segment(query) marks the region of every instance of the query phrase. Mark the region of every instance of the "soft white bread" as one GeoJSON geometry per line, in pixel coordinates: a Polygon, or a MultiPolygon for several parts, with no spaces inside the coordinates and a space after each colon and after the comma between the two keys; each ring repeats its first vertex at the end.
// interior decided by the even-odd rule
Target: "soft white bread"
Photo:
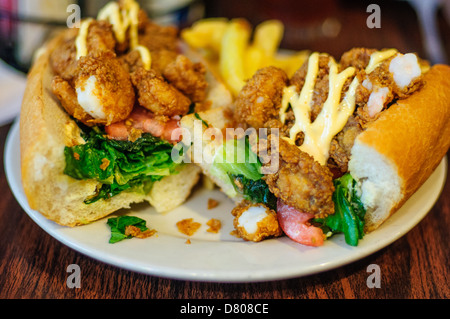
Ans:
{"type": "MultiPolygon", "coordinates": [[[[22,181],[25,193],[31,208],[40,212],[45,216],[61,225],[70,226],[82,225],[104,217],[122,208],[129,208],[132,203],[147,201],[159,212],[168,212],[184,202],[190,194],[193,187],[199,179],[202,170],[194,164],[185,164],[180,166],[179,174],[166,177],[154,184],[150,193],[146,195],[125,191],[107,200],[100,200],[89,205],[83,204],[84,200],[95,193],[99,183],[92,180],[76,180],[63,174],[65,164],[64,153],[64,147],[84,142],[80,136],[80,129],[64,110],[55,96],[51,93],[51,83],[53,75],[49,60],[52,50],[61,44],[65,34],[63,32],[47,44],[40,52],[28,76],[27,86],[23,101],[20,119],[20,134],[22,181]]],[[[217,96],[221,99],[212,99],[210,106],[215,107],[228,103],[231,96],[225,86],[208,71],[207,76],[209,97],[217,96]]]]}
{"type": "Polygon", "coordinates": [[[362,189],[362,201],[367,208],[366,219],[366,231],[372,231],[377,228],[396,211],[400,208],[403,204],[428,178],[438,165],[450,147],[450,67],[443,65],[435,65],[424,76],[425,85],[419,90],[406,99],[399,101],[381,114],[379,118],[372,123],[370,127],[358,136],[351,151],[351,159],[349,163],[349,169],[352,176],[360,182],[362,189]]]}
{"type": "Polygon", "coordinates": [[[187,155],[191,161],[201,167],[203,174],[206,176],[227,195],[236,202],[240,202],[243,198],[237,194],[233,186],[228,180],[226,176],[218,175],[217,172],[213,172],[213,158],[217,151],[222,145],[224,140],[217,137],[225,137],[225,129],[231,125],[232,121],[232,109],[229,107],[219,107],[210,110],[193,114],[183,117],[180,123],[182,128],[188,131],[189,139],[182,141],[189,146],[187,155]],[[208,127],[204,124],[207,123],[208,127]]]}

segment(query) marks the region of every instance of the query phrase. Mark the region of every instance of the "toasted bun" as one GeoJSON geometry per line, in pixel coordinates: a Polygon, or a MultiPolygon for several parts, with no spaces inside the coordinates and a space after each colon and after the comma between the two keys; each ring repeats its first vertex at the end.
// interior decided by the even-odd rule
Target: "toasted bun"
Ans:
{"type": "MultiPolygon", "coordinates": [[[[65,166],[64,147],[74,145],[83,141],[80,136],[80,129],[64,110],[51,91],[51,83],[53,74],[49,59],[52,51],[62,43],[65,33],[63,32],[47,44],[40,52],[28,76],[27,86],[23,101],[20,119],[20,136],[22,181],[25,193],[31,208],[40,212],[45,216],[61,225],[72,226],[86,224],[104,217],[122,208],[129,208],[132,203],[147,201],[159,212],[168,212],[184,202],[190,194],[193,187],[199,179],[201,171],[199,167],[193,164],[185,164],[181,166],[179,174],[166,177],[154,184],[148,196],[125,191],[107,200],[100,200],[94,203],[87,205],[83,203],[86,198],[94,194],[100,184],[92,180],[78,181],[62,173],[65,166]]],[[[231,95],[222,83],[216,79],[212,73],[208,71],[207,80],[209,85],[208,94],[209,98],[220,96],[222,98],[211,100],[211,107],[220,106],[231,102],[231,95]]]]}
{"type": "Polygon", "coordinates": [[[366,231],[372,231],[377,228],[396,211],[400,208],[403,204],[428,178],[438,165],[450,147],[450,67],[443,65],[435,65],[424,76],[425,85],[421,89],[406,99],[399,101],[381,114],[379,118],[366,130],[357,137],[351,152],[351,159],[349,163],[349,168],[351,175],[361,183],[362,191],[362,200],[367,209],[366,218],[366,231]]]}

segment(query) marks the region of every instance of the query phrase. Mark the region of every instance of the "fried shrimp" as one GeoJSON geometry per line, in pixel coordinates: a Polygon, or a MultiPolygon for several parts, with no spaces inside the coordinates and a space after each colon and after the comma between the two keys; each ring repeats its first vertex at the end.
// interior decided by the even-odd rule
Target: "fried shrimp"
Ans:
{"type": "MultiPolygon", "coordinates": [[[[323,105],[328,97],[329,89],[329,65],[330,59],[334,59],[332,57],[326,54],[321,54],[319,57],[319,69],[316,79],[312,98],[311,109],[311,121],[313,122],[318,115],[322,109],[323,105]]],[[[308,61],[307,60],[294,74],[290,80],[290,85],[295,85],[297,89],[297,92],[300,92],[304,84],[307,72],[308,66],[308,61]]]]}
{"type": "Polygon", "coordinates": [[[334,161],[343,173],[348,171],[348,163],[350,159],[352,147],[356,138],[362,131],[362,129],[355,117],[351,115],[348,120],[342,131],[338,133],[331,143],[329,152],[330,156],[334,161]]]}
{"type": "Polygon", "coordinates": [[[192,102],[200,102],[204,100],[206,96],[206,91],[208,84],[205,78],[206,69],[202,63],[193,63],[185,55],[178,55],[175,61],[171,63],[164,69],[163,76],[175,87],[185,95],[190,98],[192,102]]]}
{"type": "Polygon", "coordinates": [[[54,76],[52,83],[52,90],[55,95],[61,103],[61,104],[67,112],[70,115],[84,123],[89,125],[93,119],[88,113],[84,111],[82,107],[78,104],[76,91],[75,90],[68,81],[59,76],[54,76]]]}
{"type": "Polygon", "coordinates": [[[55,77],[53,81],[53,92],[57,96],[68,113],[87,125],[101,124],[108,125],[126,119],[131,112],[133,108],[135,100],[135,94],[130,79],[129,75],[124,69],[113,52],[108,51],[97,55],[91,54],[85,57],[81,57],[78,64],[77,75],[71,84],[60,77],[55,77]]]}
{"type": "MultiPolygon", "coordinates": [[[[78,62],[75,41],[78,34],[78,29],[73,29],[67,33],[66,37],[62,45],[58,47],[52,52],[50,60],[54,72],[62,78],[66,80],[72,80],[76,75],[78,62]]],[[[90,24],[88,30],[86,41],[87,50],[92,54],[98,54],[107,51],[114,51],[116,43],[111,24],[105,21],[99,21],[93,20],[90,24]]]]}
{"type": "Polygon", "coordinates": [[[288,78],[284,70],[271,66],[258,70],[255,74],[246,84],[237,96],[235,104],[235,120],[239,123],[245,123],[257,129],[262,128],[267,121],[277,118],[281,103],[284,88],[287,84],[288,78]]]}
{"type": "Polygon", "coordinates": [[[171,26],[161,26],[154,23],[141,11],[139,15],[139,30],[138,37],[140,45],[144,46],[150,51],[152,58],[152,68],[160,74],[162,74],[165,68],[176,59],[179,53],[178,42],[178,28],[171,26]]]}
{"type": "Polygon", "coordinates": [[[283,139],[279,140],[279,152],[280,158],[278,171],[273,174],[269,174],[264,177],[268,185],[270,190],[277,198],[282,199],[284,203],[301,211],[323,217],[334,213],[334,204],[332,200],[332,196],[334,189],[332,175],[328,169],[317,162],[309,155],[301,150],[296,146],[289,143],[283,139]]]}
{"type": "Polygon", "coordinates": [[[178,36],[178,28],[171,26],[161,26],[154,23],[147,18],[143,16],[141,11],[139,18],[143,20],[140,21],[139,34],[139,43],[147,47],[151,51],[167,50],[172,51],[177,51],[178,41],[177,34],[178,36]]]}
{"type": "Polygon", "coordinates": [[[139,68],[131,74],[132,83],[137,88],[139,104],[158,115],[173,116],[186,114],[189,110],[191,102],[189,99],[174,87],[165,81],[163,77],[159,75],[153,70],[148,71],[142,68],[139,68]]]}
{"type": "Polygon", "coordinates": [[[279,225],[276,212],[270,209],[263,204],[254,204],[250,202],[244,201],[231,210],[234,217],[233,223],[237,235],[241,238],[247,241],[253,241],[257,242],[272,237],[278,237],[282,235],[282,231],[279,225]]]}
{"type": "Polygon", "coordinates": [[[403,99],[420,88],[423,84],[423,80],[421,76],[421,72],[422,67],[427,67],[427,63],[418,59],[416,55],[411,53],[406,54],[402,54],[392,50],[393,53],[391,57],[383,61],[372,70],[366,74],[366,69],[369,64],[372,55],[377,50],[362,48],[355,48],[344,53],[341,58],[340,63],[342,69],[348,66],[355,67],[361,84],[358,88],[356,98],[356,102],[358,106],[357,115],[363,126],[376,119],[378,114],[392,102],[396,99],[403,99]]]}

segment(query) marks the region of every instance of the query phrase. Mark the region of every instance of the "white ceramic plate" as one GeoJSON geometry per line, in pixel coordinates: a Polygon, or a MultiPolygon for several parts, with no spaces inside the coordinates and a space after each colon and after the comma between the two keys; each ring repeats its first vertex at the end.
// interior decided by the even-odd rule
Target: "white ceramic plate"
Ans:
{"type": "Polygon", "coordinates": [[[18,71],[14,69],[1,60],[0,61],[0,126],[7,124],[13,121],[15,117],[19,114],[21,106],[22,100],[26,85],[26,76],[18,71]]]}
{"type": "Polygon", "coordinates": [[[19,126],[16,122],[10,132],[6,143],[5,156],[5,169],[10,186],[16,198],[27,214],[44,230],[59,241],[81,253],[103,262],[133,271],[157,276],[196,281],[239,282],[266,281],[304,276],[336,268],[360,259],[373,253],[392,243],[413,228],[430,210],[439,196],[446,179],[447,162],[446,157],[428,180],[404,206],[376,231],[366,236],[356,248],[346,245],[343,236],[337,235],[318,248],[306,247],[292,241],[285,237],[268,240],[258,243],[246,242],[228,234],[233,229],[231,211],[233,203],[218,191],[197,190],[184,205],[165,215],[157,214],[149,205],[139,205],[124,213],[145,219],[149,227],[158,230],[157,236],[144,239],[129,239],[113,244],[109,244],[110,230],[106,223],[106,218],[88,225],[72,228],[63,227],[46,219],[40,214],[29,207],[21,185],[19,138],[19,126]],[[191,244],[186,243],[187,237],[177,231],[175,223],[181,219],[191,217],[203,225],[191,239],[191,244]],[[219,234],[208,233],[205,223],[211,218],[217,218],[223,221],[223,227],[219,234]],[[220,201],[219,207],[207,210],[207,201],[210,197],[220,201]]]}

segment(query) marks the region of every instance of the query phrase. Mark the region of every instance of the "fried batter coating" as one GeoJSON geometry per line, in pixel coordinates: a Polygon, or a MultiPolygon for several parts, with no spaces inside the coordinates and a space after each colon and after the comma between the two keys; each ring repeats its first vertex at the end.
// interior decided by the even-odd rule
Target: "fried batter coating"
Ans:
{"type": "Polygon", "coordinates": [[[81,57],[78,64],[77,75],[73,81],[73,85],[68,81],[64,81],[61,77],[55,76],[52,87],[54,94],[60,99],[61,103],[68,113],[82,122],[87,125],[101,124],[108,125],[126,119],[131,112],[133,108],[135,100],[135,95],[129,75],[115,56],[110,50],[96,55],[89,54],[88,56],[81,57]]]}
{"type": "Polygon", "coordinates": [[[356,118],[352,114],[348,120],[342,131],[338,133],[331,143],[329,152],[330,158],[332,158],[339,168],[342,173],[347,172],[348,168],[348,163],[350,159],[352,147],[356,138],[363,130],[356,118]]]}
{"type": "MultiPolygon", "coordinates": [[[[51,54],[50,61],[54,72],[62,78],[66,80],[72,80],[76,75],[78,62],[76,58],[76,51],[75,40],[78,34],[78,29],[72,29],[67,32],[66,36],[62,45],[56,48],[51,54]]],[[[94,54],[98,54],[105,51],[114,51],[116,43],[110,22],[103,21],[98,21],[94,20],[90,23],[86,40],[86,45],[89,53],[94,54]]]]}
{"type": "Polygon", "coordinates": [[[281,106],[281,102],[284,88],[288,82],[288,78],[285,72],[277,67],[270,66],[258,70],[242,89],[238,95],[235,102],[235,121],[238,123],[247,124],[256,129],[262,128],[267,121],[278,117],[278,113],[281,106]]]}
{"type": "MultiPolygon", "coordinates": [[[[163,49],[161,50],[150,52],[151,56],[151,67],[158,75],[162,75],[162,74],[168,65],[174,62],[178,54],[177,52],[163,49]]],[[[135,72],[139,68],[145,67],[142,61],[141,54],[136,50],[130,50],[130,51],[120,56],[120,59],[122,63],[124,68],[130,73],[135,72]]]]}
{"type": "Polygon", "coordinates": [[[144,64],[142,60],[140,52],[136,50],[132,50],[127,53],[120,56],[119,59],[121,61],[122,65],[124,68],[128,73],[132,73],[138,69],[139,68],[144,68],[144,64]]]}
{"type": "Polygon", "coordinates": [[[365,69],[369,63],[371,55],[377,51],[375,49],[365,48],[353,48],[343,53],[339,62],[340,66],[340,72],[348,67],[355,67],[359,71],[365,69]]]}
{"type": "Polygon", "coordinates": [[[281,228],[279,225],[276,212],[263,204],[254,204],[247,201],[243,201],[232,210],[232,215],[235,216],[233,223],[237,236],[247,241],[252,241],[257,242],[268,238],[281,236],[283,233],[281,228]]]}
{"type": "Polygon", "coordinates": [[[185,55],[178,55],[175,61],[171,63],[164,69],[163,76],[175,87],[185,95],[190,98],[192,102],[200,102],[204,100],[206,96],[206,91],[208,84],[205,78],[206,71],[205,66],[201,63],[193,63],[185,55]]]}
{"type": "MultiPolygon", "coordinates": [[[[388,107],[391,102],[397,99],[401,99],[405,98],[418,89],[423,85],[423,77],[419,76],[414,79],[405,87],[399,87],[394,79],[394,75],[390,70],[391,61],[398,56],[402,56],[401,54],[397,54],[384,61],[369,74],[366,74],[365,69],[369,63],[370,57],[377,50],[364,48],[354,48],[344,53],[341,58],[340,62],[341,68],[352,66],[357,69],[357,75],[361,85],[358,86],[356,97],[357,111],[356,109],[357,119],[364,128],[371,122],[377,118],[382,109],[388,107]]],[[[418,59],[419,65],[426,65],[426,63],[418,59]]]]}
{"type": "Polygon", "coordinates": [[[179,91],[168,83],[152,69],[148,71],[143,68],[138,68],[131,76],[132,81],[138,92],[138,100],[140,105],[148,109],[158,115],[163,115],[171,117],[177,115],[183,115],[188,112],[191,101],[179,91]]]}
{"type": "Polygon", "coordinates": [[[87,45],[87,49],[89,53],[96,53],[106,51],[114,51],[116,44],[116,40],[114,36],[112,25],[106,21],[101,21],[93,20],[90,25],[89,28],[86,41],[87,45]]]}
{"type": "Polygon", "coordinates": [[[95,124],[91,122],[93,119],[89,114],[85,112],[83,108],[78,104],[76,91],[70,84],[68,81],[59,76],[55,76],[52,81],[52,90],[55,95],[61,103],[61,104],[67,112],[70,115],[84,123],[88,125],[92,125],[95,124]]]}
{"type": "Polygon", "coordinates": [[[152,59],[152,68],[160,74],[162,74],[165,68],[174,61],[179,53],[178,42],[178,29],[173,26],[161,26],[156,24],[149,19],[143,10],[140,10],[138,18],[139,18],[138,33],[139,44],[145,46],[150,51],[152,59]]]}
{"type": "Polygon", "coordinates": [[[309,155],[301,150],[296,146],[280,138],[279,143],[279,168],[277,172],[273,174],[268,174],[264,178],[270,190],[277,198],[281,198],[286,204],[295,208],[301,211],[313,214],[317,216],[323,217],[334,213],[334,204],[332,200],[332,195],[334,191],[334,186],[332,180],[332,175],[328,168],[321,165],[309,155]]]}
{"type": "Polygon", "coordinates": [[[66,34],[62,44],[53,50],[50,56],[50,63],[55,74],[59,75],[63,79],[67,80],[71,80],[75,76],[77,67],[76,52],[75,39],[78,33],[76,29],[70,29],[66,34]]]}
{"type": "Polygon", "coordinates": [[[179,53],[177,51],[173,51],[166,49],[160,49],[162,50],[158,50],[150,51],[152,56],[152,69],[153,69],[160,74],[164,74],[163,73],[167,66],[175,61],[179,53]]]}
{"type": "MultiPolygon", "coordinates": [[[[146,20],[140,21],[140,28],[138,36],[139,40],[139,44],[143,45],[151,51],[167,50],[172,51],[177,51],[178,43],[178,29],[173,26],[162,26],[158,25],[147,18],[146,20]]],[[[141,14],[139,17],[140,18],[144,17],[141,14]]]]}

